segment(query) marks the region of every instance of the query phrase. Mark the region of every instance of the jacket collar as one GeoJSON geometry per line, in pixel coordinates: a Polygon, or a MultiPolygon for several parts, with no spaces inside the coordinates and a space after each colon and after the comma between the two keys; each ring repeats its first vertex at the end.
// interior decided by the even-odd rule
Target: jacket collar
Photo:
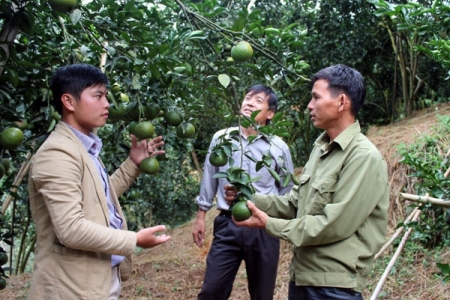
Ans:
{"type": "MultiPolygon", "coordinates": [[[[63,135],[71,140],[75,143],[79,150],[79,152],[82,157],[86,167],[88,171],[93,179],[97,196],[100,201],[107,224],[109,224],[109,213],[108,209],[106,196],[103,188],[103,184],[97,169],[88,152],[80,140],[65,122],[59,121],[56,126],[54,130],[56,132],[63,135]]],[[[98,158],[101,162],[102,161],[98,158]]],[[[108,178],[109,181],[109,175],[108,178]]]]}
{"type": "Polygon", "coordinates": [[[356,121],[351,125],[349,126],[336,137],[333,142],[329,143],[330,138],[325,131],[315,140],[315,145],[320,148],[327,152],[333,149],[338,146],[343,150],[349,145],[356,135],[360,133],[361,131],[360,125],[358,121],[356,121]]]}

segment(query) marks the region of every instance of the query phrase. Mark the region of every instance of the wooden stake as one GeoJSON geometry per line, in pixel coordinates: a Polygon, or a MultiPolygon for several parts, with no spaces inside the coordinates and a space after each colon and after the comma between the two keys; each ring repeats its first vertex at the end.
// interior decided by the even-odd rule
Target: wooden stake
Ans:
{"type": "MultiPolygon", "coordinates": [[[[380,250],[375,256],[374,260],[377,260],[381,255],[392,243],[400,234],[403,231],[404,227],[405,226],[401,226],[401,227],[397,229],[388,242],[386,242],[380,250]]],[[[410,214],[407,218],[407,219],[402,223],[407,224],[409,223],[411,219],[415,214],[418,209],[418,207],[416,207],[410,214]]]]}
{"type": "Polygon", "coordinates": [[[426,196],[422,196],[404,193],[400,193],[401,196],[406,199],[418,202],[425,203],[430,203],[436,205],[444,206],[446,207],[450,207],[450,201],[448,200],[439,199],[427,196],[429,195],[427,193],[426,196]]]}
{"type": "MultiPolygon", "coordinates": [[[[403,237],[401,242],[396,251],[394,255],[391,259],[388,266],[385,270],[372,295],[370,299],[371,300],[375,300],[380,292],[384,283],[388,276],[391,270],[399,256],[404,247],[409,236],[412,231],[412,227],[410,227],[403,237]]],[[[416,221],[418,218],[421,212],[421,210],[417,210],[412,220],[412,221],[416,221]]]]}

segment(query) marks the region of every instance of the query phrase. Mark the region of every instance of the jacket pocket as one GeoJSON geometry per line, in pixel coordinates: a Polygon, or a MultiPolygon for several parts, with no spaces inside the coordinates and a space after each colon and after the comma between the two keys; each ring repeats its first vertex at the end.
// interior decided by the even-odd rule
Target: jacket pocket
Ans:
{"type": "Polygon", "coordinates": [[[312,182],[311,186],[313,190],[314,197],[308,212],[308,214],[313,215],[323,215],[324,208],[327,204],[332,202],[334,193],[335,193],[337,184],[337,178],[331,177],[318,177],[312,182]]]}
{"type": "Polygon", "coordinates": [[[306,184],[309,180],[311,175],[309,174],[302,174],[299,179],[299,185],[295,185],[293,186],[293,190],[298,191],[305,190],[305,186],[306,184]]]}

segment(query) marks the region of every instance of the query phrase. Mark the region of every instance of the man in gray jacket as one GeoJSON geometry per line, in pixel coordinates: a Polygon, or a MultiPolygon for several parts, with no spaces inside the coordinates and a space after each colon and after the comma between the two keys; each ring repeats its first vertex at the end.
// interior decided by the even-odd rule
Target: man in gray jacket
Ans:
{"type": "MultiPolygon", "coordinates": [[[[377,149],[361,132],[356,116],[364,102],[365,94],[364,79],[358,71],[343,65],[335,65],[319,71],[312,77],[312,99],[307,106],[314,126],[325,131],[318,137],[309,159],[300,177],[300,184],[292,189],[290,193],[284,196],[255,194],[253,202],[246,202],[252,213],[251,218],[235,224],[256,228],[264,228],[270,235],[284,239],[293,244],[293,256],[290,271],[289,300],[348,299],[362,300],[361,293],[366,285],[366,280],[373,266],[374,257],[384,242],[387,228],[389,192],[387,165],[377,149]]],[[[236,194],[232,186],[226,186],[226,201],[232,201],[236,194]]]]}

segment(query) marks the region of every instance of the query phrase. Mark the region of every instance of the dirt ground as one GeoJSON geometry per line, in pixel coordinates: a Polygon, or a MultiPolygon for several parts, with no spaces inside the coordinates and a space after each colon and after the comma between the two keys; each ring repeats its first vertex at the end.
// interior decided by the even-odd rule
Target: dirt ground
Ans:
{"type": "MultiPolygon", "coordinates": [[[[195,299],[201,287],[205,266],[205,262],[211,239],[212,221],[217,212],[213,209],[207,214],[209,238],[204,248],[199,248],[193,243],[191,233],[193,221],[174,229],[168,233],[173,237],[169,242],[152,249],[140,251],[134,255],[134,264],[132,278],[123,284],[123,290],[121,299],[195,299]]],[[[389,232],[387,240],[394,231],[396,224],[406,218],[405,209],[408,204],[399,196],[399,192],[412,192],[412,180],[406,176],[407,170],[398,162],[399,158],[396,152],[397,146],[403,143],[408,145],[423,134],[432,132],[439,115],[450,115],[450,104],[444,104],[418,112],[411,118],[389,126],[369,128],[368,136],[378,148],[387,160],[391,182],[391,198],[389,232]]],[[[450,284],[444,285],[432,275],[438,271],[434,264],[436,257],[415,257],[414,264],[405,267],[412,269],[409,278],[388,277],[378,299],[434,299],[439,300],[450,299],[450,284]]],[[[291,257],[290,245],[282,240],[277,282],[274,299],[279,300],[287,299],[288,270],[291,257]]],[[[0,299],[26,299],[27,290],[29,286],[30,274],[25,274],[18,276],[13,276],[9,279],[6,289],[0,292],[0,299]]],[[[242,264],[235,281],[233,290],[230,300],[249,299],[246,285],[246,272],[242,264]]],[[[365,294],[365,299],[369,299],[374,288],[380,279],[386,265],[379,264],[375,270],[365,294]]],[[[391,245],[379,260],[387,263],[395,250],[391,245]]],[[[440,260],[450,261],[450,254],[448,250],[440,260]]]]}

